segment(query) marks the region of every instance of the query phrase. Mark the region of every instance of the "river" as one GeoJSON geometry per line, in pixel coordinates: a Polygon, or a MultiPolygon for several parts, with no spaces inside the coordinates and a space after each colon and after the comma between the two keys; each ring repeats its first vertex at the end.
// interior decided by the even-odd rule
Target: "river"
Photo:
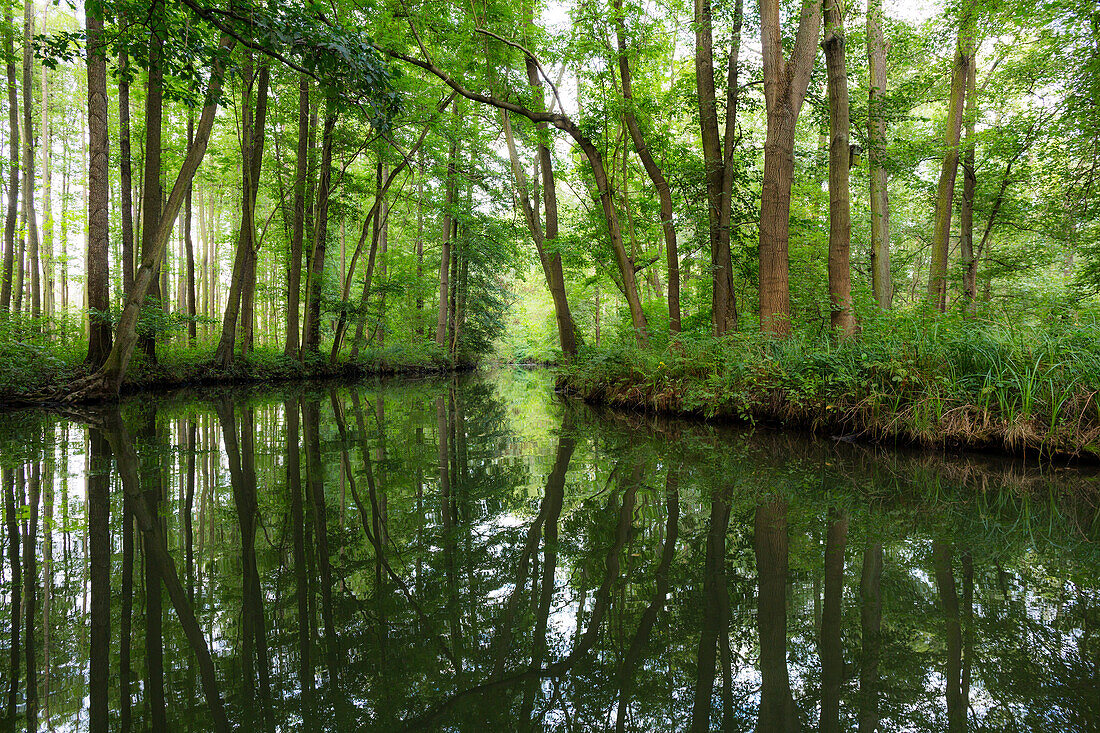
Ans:
{"type": "Polygon", "coordinates": [[[58,414],[28,411],[0,415],[0,484],[5,513],[0,539],[0,713],[14,728],[87,731],[94,704],[110,714],[112,730],[561,730],[1087,731],[1100,727],[1100,568],[1097,470],[1087,467],[1053,467],[996,456],[945,456],[770,430],[687,422],[603,411],[555,396],[547,371],[500,370],[455,378],[192,391],[126,398],[120,406],[58,414]]]}

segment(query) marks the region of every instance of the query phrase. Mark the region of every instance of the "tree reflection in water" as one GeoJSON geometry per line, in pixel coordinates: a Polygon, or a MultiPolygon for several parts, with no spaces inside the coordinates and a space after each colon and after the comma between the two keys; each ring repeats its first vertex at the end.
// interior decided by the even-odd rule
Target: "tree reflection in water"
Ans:
{"type": "Polygon", "coordinates": [[[77,415],[13,414],[0,419],[0,481],[5,525],[2,537],[4,716],[13,727],[89,730],[195,729],[708,730],[896,730],[1095,730],[1100,723],[1097,617],[1096,473],[1087,467],[1048,471],[1002,459],[950,459],[760,432],[605,414],[552,397],[546,374],[521,373],[450,380],[141,400],[77,415]]]}

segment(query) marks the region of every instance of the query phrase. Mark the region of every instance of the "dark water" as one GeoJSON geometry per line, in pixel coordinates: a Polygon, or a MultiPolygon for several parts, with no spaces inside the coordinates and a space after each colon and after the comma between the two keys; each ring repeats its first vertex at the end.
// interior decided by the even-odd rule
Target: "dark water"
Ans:
{"type": "Polygon", "coordinates": [[[547,373],[508,372],[457,380],[219,392],[127,401],[121,408],[65,417],[28,413],[0,416],[4,522],[0,537],[4,605],[0,609],[0,711],[12,728],[86,730],[93,701],[104,701],[115,730],[211,730],[223,719],[244,730],[898,730],[1083,731],[1100,729],[1100,593],[1096,472],[1085,469],[1047,469],[990,457],[951,459],[790,435],[603,414],[553,397],[547,373]]]}

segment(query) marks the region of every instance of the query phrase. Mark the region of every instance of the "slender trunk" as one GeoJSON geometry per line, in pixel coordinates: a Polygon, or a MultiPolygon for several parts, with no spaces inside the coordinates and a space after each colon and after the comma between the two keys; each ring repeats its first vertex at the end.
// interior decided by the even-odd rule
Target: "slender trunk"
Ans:
{"type": "MultiPolygon", "coordinates": [[[[143,239],[142,264],[135,274],[135,284],[127,296],[127,300],[117,327],[111,352],[103,366],[96,374],[67,392],[66,399],[74,401],[107,397],[117,395],[138,338],[136,329],[142,304],[154,281],[156,270],[183,202],[185,191],[190,184],[205,153],[215,118],[224,67],[219,61],[212,70],[206,99],[210,100],[203,109],[196,131],[194,145],[189,148],[154,234],[149,239],[150,249],[145,252],[143,239]]],[[[230,36],[222,35],[221,50],[228,52],[235,43],[230,36]]]]}
{"type": "Polygon", "coordinates": [[[37,534],[40,488],[40,465],[36,460],[31,467],[28,484],[28,500],[29,512],[23,528],[23,609],[24,633],[24,652],[26,668],[26,690],[25,703],[27,727],[31,731],[37,730],[38,695],[37,648],[35,641],[37,590],[37,534]]]}
{"type": "MultiPolygon", "coordinates": [[[[186,258],[186,288],[187,312],[190,319],[188,323],[188,342],[193,347],[197,340],[197,325],[195,319],[197,315],[196,292],[196,275],[194,245],[192,237],[192,213],[193,181],[188,186],[185,200],[184,223],[184,239],[186,258]]],[[[194,111],[189,109],[187,127],[187,144],[189,149],[194,143],[194,111]]]]}
{"type": "Polygon", "coordinates": [[[890,268],[889,247],[889,205],[886,169],[884,165],[886,158],[886,112],[884,107],[886,91],[886,58],[882,24],[882,0],[869,0],[867,12],[867,50],[869,74],[868,138],[869,189],[871,220],[871,252],[872,288],[875,299],[881,308],[889,309],[892,303],[893,289],[890,268]]]}
{"type": "Polygon", "coordinates": [[[974,250],[973,221],[976,180],[975,157],[975,120],[977,112],[976,103],[976,64],[972,61],[968,67],[965,112],[965,130],[963,166],[963,190],[960,211],[960,253],[962,261],[965,266],[963,288],[963,296],[968,310],[972,310],[976,302],[977,274],[977,261],[974,250]]]}
{"type": "Polygon", "coordinates": [[[102,42],[103,20],[98,6],[94,6],[86,15],[89,52],[87,58],[89,145],[88,176],[87,293],[89,312],[89,346],[85,363],[96,368],[103,364],[111,350],[112,336],[108,314],[110,307],[110,293],[108,255],[109,242],[108,173],[108,111],[105,49],[102,42]]]}
{"type": "Polygon", "coordinates": [[[20,670],[20,650],[22,594],[21,542],[16,511],[22,507],[22,468],[17,472],[10,468],[2,468],[0,474],[5,504],[5,519],[7,526],[7,545],[10,574],[9,595],[11,604],[10,608],[9,671],[10,675],[6,711],[6,716],[9,720],[14,718],[19,688],[20,670]],[[16,495],[17,477],[19,494],[17,499],[16,495]]]}
{"type": "Polygon", "coordinates": [[[8,114],[9,121],[8,142],[9,157],[7,209],[5,214],[3,268],[0,278],[0,309],[6,311],[11,308],[16,253],[15,232],[18,216],[20,145],[20,133],[16,81],[14,39],[15,31],[13,10],[14,2],[10,1],[5,4],[4,50],[6,55],[8,114]]]}
{"type": "MultiPolygon", "coordinates": [[[[660,216],[667,258],[669,327],[671,334],[675,337],[681,330],[680,288],[679,262],[676,231],[672,220],[673,210],[670,186],[653,157],[634,113],[634,106],[631,71],[627,49],[625,24],[622,15],[622,0],[613,0],[615,28],[619,55],[619,69],[624,103],[624,118],[635,149],[650,179],[658,193],[660,209],[660,216]]],[[[725,318],[727,311],[723,309],[723,326],[728,325],[725,318]]],[[[706,32],[709,40],[709,27],[706,32]]],[[[710,87],[713,93],[713,80],[710,87]]],[[[699,0],[701,4],[708,0],[699,0]]]]}
{"type": "Polygon", "coordinates": [[[302,350],[318,354],[320,344],[321,306],[320,302],[324,277],[325,254],[327,245],[328,211],[330,202],[331,170],[333,139],[333,133],[337,119],[334,100],[330,100],[325,116],[322,137],[322,157],[319,181],[316,220],[314,230],[313,252],[311,256],[307,289],[307,311],[302,350]]]}
{"type": "Polygon", "coordinates": [[[725,495],[717,494],[711,500],[704,569],[702,609],[702,630],[697,651],[697,675],[694,693],[690,729],[694,733],[702,733],[711,729],[710,720],[713,704],[713,686],[716,666],[716,644],[728,644],[727,623],[722,611],[728,604],[728,599],[724,602],[721,595],[728,593],[725,564],[730,507],[728,499],[725,495]]]}
{"type": "Polygon", "coordinates": [[[294,209],[287,278],[287,311],[285,355],[289,357],[298,357],[299,344],[302,248],[304,236],[305,210],[305,193],[308,168],[309,138],[309,77],[303,72],[299,76],[298,99],[298,122],[297,155],[295,165],[295,184],[294,209]]]}
{"type": "Polygon", "coordinates": [[[973,62],[974,48],[974,23],[973,10],[965,5],[959,27],[944,136],[944,153],[937,191],[931,259],[927,292],[927,301],[930,306],[942,312],[946,310],[947,298],[947,272],[954,191],[959,160],[959,144],[963,120],[965,99],[970,66],[973,62]]]}
{"type": "Polygon", "coordinates": [[[134,249],[133,196],[133,181],[131,155],[131,142],[129,61],[128,54],[124,51],[120,51],[118,60],[119,72],[118,88],[121,208],[122,260],[123,293],[128,293],[133,286],[135,262],[134,249]]]}
{"type": "Polygon", "coordinates": [[[253,296],[255,281],[256,235],[255,208],[262,162],[269,78],[269,68],[266,64],[261,67],[258,77],[253,78],[251,56],[242,68],[242,110],[241,143],[242,160],[241,169],[241,217],[230,287],[222,324],[222,332],[214,358],[216,364],[226,368],[233,360],[238,325],[240,329],[242,357],[250,350],[254,317],[253,296]],[[255,110],[253,114],[252,95],[254,82],[256,86],[255,110]]]}
{"type": "Polygon", "coordinates": [[[857,330],[851,298],[851,274],[849,256],[851,234],[849,176],[851,154],[849,141],[850,121],[846,61],[846,41],[844,29],[845,8],[842,0],[824,0],[824,46],[827,69],[830,126],[829,139],[829,187],[830,217],[828,268],[829,293],[831,304],[831,326],[845,336],[850,336],[857,330]]]}
{"type": "Polygon", "coordinates": [[[457,201],[457,174],[458,138],[461,132],[462,118],[462,104],[456,104],[454,111],[454,129],[448,156],[448,166],[446,184],[446,196],[443,215],[443,232],[439,278],[439,298],[435,342],[441,348],[447,346],[447,328],[449,321],[449,277],[451,265],[451,243],[454,207],[457,201]]]}
{"type": "MultiPolygon", "coordinates": [[[[53,217],[51,151],[51,129],[49,113],[49,92],[48,69],[44,64],[41,69],[41,128],[42,176],[43,212],[41,244],[41,268],[42,312],[49,324],[53,311],[54,290],[53,267],[53,217]]],[[[47,20],[48,6],[44,9],[43,26],[47,20]]]]}
{"type": "MultiPolygon", "coordinates": [[[[157,23],[153,22],[149,41],[147,83],[145,111],[145,154],[141,203],[141,255],[143,262],[151,260],[152,270],[147,292],[150,297],[160,299],[164,297],[160,280],[164,251],[172,230],[170,226],[164,234],[164,245],[157,246],[158,233],[162,228],[162,197],[161,172],[163,100],[163,84],[162,55],[164,42],[161,36],[162,30],[157,23]]],[[[141,346],[146,356],[152,363],[156,363],[156,342],[154,334],[144,334],[140,336],[141,346]]]]}
{"type": "Polygon", "coordinates": [[[795,128],[811,74],[816,52],[816,41],[821,21],[821,8],[817,2],[804,3],[794,46],[789,60],[783,56],[779,0],[760,0],[764,82],[767,117],[759,233],[759,276],[760,328],[766,334],[785,337],[790,331],[790,308],[788,274],[788,251],[790,196],[794,163],[793,152],[795,128]]]}
{"type": "Polygon", "coordinates": [[[22,188],[24,215],[26,220],[27,266],[29,272],[30,294],[30,314],[37,317],[41,312],[41,298],[39,272],[39,235],[34,198],[35,178],[33,81],[34,0],[24,0],[24,32],[22,76],[23,118],[22,144],[23,148],[23,171],[22,188]]]}

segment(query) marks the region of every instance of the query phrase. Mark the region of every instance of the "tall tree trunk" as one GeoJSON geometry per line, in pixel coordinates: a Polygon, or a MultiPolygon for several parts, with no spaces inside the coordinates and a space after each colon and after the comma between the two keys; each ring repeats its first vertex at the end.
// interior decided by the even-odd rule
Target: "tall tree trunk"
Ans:
{"type": "MultiPolygon", "coordinates": [[[[162,199],[161,170],[163,99],[163,81],[162,56],[164,41],[160,34],[164,31],[153,17],[149,46],[145,116],[145,153],[141,207],[141,255],[143,262],[151,258],[153,262],[151,280],[147,288],[149,296],[159,299],[164,297],[160,280],[160,274],[164,257],[164,246],[158,247],[157,238],[162,222],[162,199]]],[[[156,363],[156,340],[154,334],[144,334],[140,336],[141,346],[146,356],[151,362],[156,363]]],[[[165,247],[171,233],[170,226],[164,237],[165,247]]]]}
{"type": "Polygon", "coordinates": [[[718,122],[713,63],[712,6],[710,0],[694,0],[696,86],[699,106],[701,138],[704,160],[713,284],[712,289],[712,322],[715,332],[720,335],[736,327],[737,315],[734,293],[729,231],[732,199],[732,158],[738,94],[737,81],[743,3],[739,0],[735,4],[732,45],[729,59],[727,97],[727,115],[725,136],[726,154],[724,158],[718,122]]]}
{"type": "Polygon", "coordinates": [[[108,186],[108,111],[105,50],[102,40],[103,26],[101,9],[94,4],[86,15],[89,52],[87,60],[89,143],[88,180],[87,290],[89,313],[89,343],[86,364],[96,368],[103,364],[111,350],[112,336],[108,312],[110,308],[110,291],[108,266],[109,232],[108,186]]]}
{"type": "Polygon", "coordinates": [[[22,184],[23,204],[26,221],[27,250],[30,286],[30,312],[33,317],[41,314],[41,298],[39,274],[39,234],[34,199],[35,175],[33,93],[34,86],[33,77],[34,0],[24,0],[24,32],[22,82],[23,110],[23,179],[22,184]]]}
{"type": "Polygon", "coordinates": [[[128,293],[133,286],[135,262],[134,248],[133,193],[133,181],[131,155],[130,88],[129,72],[130,67],[128,55],[125,51],[120,51],[118,63],[119,69],[119,79],[118,83],[120,170],[122,255],[123,294],[128,293]]]}
{"type": "Polygon", "coordinates": [[[252,296],[255,283],[256,235],[255,208],[262,162],[269,78],[269,66],[262,65],[257,78],[253,77],[251,56],[242,68],[242,105],[241,150],[242,154],[241,217],[230,287],[222,323],[222,334],[213,360],[217,364],[225,368],[233,361],[238,324],[240,328],[242,357],[250,350],[254,313],[252,296]],[[256,94],[255,109],[253,114],[252,95],[254,82],[256,94]]]}
{"type": "Polygon", "coordinates": [[[439,274],[439,300],[435,338],[436,345],[442,348],[447,346],[447,328],[450,316],[449,301],[449,277],[451,266],[451,244],[454,208],[457,202],[457,172],[458,140],[461,130],[463,116],[461,103],[456,103],[454,110],[454,130],[449,150],[446,189],[443,217],[443,233],[439,274]]]}
{"type": "MultiPolygon", "coordinates": [[[[555,250],[549,253],[540,252],[540,259],[545,259],[544,269],[555,308],[555,316],[558,327],[560,344],[564,355],[568,358],[575,356],[581,340],[569,306],[565,285],[560,253],[555,250]]],[[[542,196],[544,212],[544,227],[541,231],[543,248],[548,241],[552,248],[559,233],[559,215],[556,192],[556,182],[551,151],[545,141],[549,139],[549,131],[545,122],[535,124],[539,142],[537,150],[542,180],[542,196]]],[[[534,59],[529,56],[524,59],[529,83],[532,87],[537,108],[541,110],[545,108],[542,85],[534,59]]],[[[528,26],[533,22],[528,15],[528,26]]],[[[535,225],[539,224],[535,215],[535,225]]]]}
{"type": "Polygon", "coordinates": [[[4,50],[6,55],[7,91],[9,127],[8,136],[9,157],[7,209],[5,214],[3,262],[0,277],[0,310],[11,310],[16,250],[15,233],[18,215],[20,144],[20,133],[16,81],[14,39],[15,31],[13,10],[14,0],[8,0],[5,6],[4,50]]]}
{"type": "Polygon", "coordinates": [[[779,0],[762,0],[760,4],[764,82],[767,118],[759,234],[759,276],[760,326],[763,333],[785,337],[790,331],[790,309],[788,271],[788,251],[790,196],[794,165],[793,152],[795,128],[810,77],[816,52],[816,42],[821,22],[821,8],[818,2],[803,2],[797,35],[790,59],[784,59],[779,0]]]}
{"type": "MultiPolygon", "coordinates": [[[[196,275],[194,245],[192,235],[192,215],[193,181],[188,186],[185,201],[184,224],[184,240],[186,256],[186,290],[187,312],[190,319],[188,323],[188,342],[193,347],[197,340],[197,325],[195,319],[197,315],[196,292],[196,275]]],[[[187,144],[189,149],[193,144],[194,140],[194,111],[189,109],[187,127],[187,144]]]]}
{"type": "Polygon", "coordinates": [[[328,214],[330,199],[332,148],[333,144],[333,133],[337,118],[334,101],[330,99],[325,116],[322,137],[322,157],[318,188],[316,221],[314,226],[313,249],[310,260],[309,275],[307,286],[306,320],[303,341],[303,350],[318,354],[320,344],[321,306],[320,302],[324,276],[324,267],[327,242],[328,214]]]}
{"type": "Polygon", "coordinates": [[[298,99],[298,124],[297,155],[295,165],[294,211],[287,277],[287,308],[286,339],[284,354],[288,357],[297,357],[299,350],[302,246],[304,237],[305,210],[306,206],[305,198],[308,167],[310,102],[309,97],[309,78],[304,72],[299,74],[298,99]]]}
{"type": "MultiPolygon", "coordinates": [[[[190,184],[205,153],[214,122],[224,69],[222,62],[217,62],[212,70],[206,97],[208,101],[202,112],[196,131],[194,144],[188,150],[154,233],[150,238],[150,250],[143,252],[141,265],[135,274],[135,284],[129,293],[117,327],[111,352],[104,364],[94,375],[65,389],[64,399],[71,401],[103,398],[117,395],[138,338],[137,326],[143,301],[155,279],[155,274],[182,204],[186,189],[190,184]]],[[[227,53],[235,43],[232,37],[223,34],[219,49],[227,53]]]]}
{"type": "MultiPolygon", "coordinates": [[[[50,95],[48,73],[48,69],[44,64],[41,69],[41,140],[40,144],[42,156],[43,211],[41,252],[42,312],[50,324],[53,313],[54,288],[53,267],[53,230],[54,226],[52,192],[51,145],[51,128],[49,112],[49,103],[50,95]]],[[[48,5],[43,12],[43,24],[45,25],[48,11],[48,5]]]]}
{"type": "Polygon", "coordinates": [[[931,259],[927,292],[927,300],[930,306],[942,312],[946,310],[948,260],[954,192],[959,160],[959,143],[963,121],[965,98],[970,66],[973,62],[974,48],[974,14],[969,5],[964,5],[959,27],[944,136],[944,153],[937,191],[931,259]]]}
{"type": "Polygon", "coordinates": [[[28,500],[29,512],[23,528],[23,606],[24,634],[24,652],[26,668],[26,690],[25,703],[27,727],[31,731],[37,730],[38,697],[37,646],[35,642],[37,591],[37,533],[40,491],[40,463],[34,461],[29,472],[28,491],[28,500]]]}
{"type": "MultiPolygon", "coordinates": [[[[681,324],[679,258],[676,231],[672,221],[673,209],[670,186],[653,157],[634,113],[634,103],[632,87],[632,77],[626,41],[626,31],[622,13],[622,0],[613,0],[614,19],[619,57],[619,70],[624,103],[624,118],[634,146],[646,172],[658,193],[660,209],[660,216],[667,258],[669,329],[673,336],[680,333],[681,324]]],[[[727,311],[723,309],[722,324],[728,326],[727,311]]],[[[727,300],[733,294],[724,292],[727,300]]],[[[713,93],[713,78],[710,86],[713,93]]],[[[708,0],[698,0],[700,4],[708,0]]],[[[727,274],[732,267],[722,273],[727,274]]],[[[707,33],[709,40],[709,27],[707,33]]]]}
{"type": "Polygon", "coordinates": [[[703,588],[702,627],[697,653],[697,675],[694,693],[690,726],[691,733],[703,733],[711,729],[710,725],[716,657],[716,644],[728,644],[728,620],[724,618],[723,609],[728,606],[728,600],[721,597],[728,592],[725,564],[730,507],[728,497],[721,493],[716,493],[711,501],[706,547],[703,588]]]}
{"type": "Polygon", "coordinates": [[[975,120],[977,112],[976,103],[976,63],[972,61],[968,67],[965,112],[965,130],[963,166],[963,190],[960,211],[960,256],[965,267],[963,286],[963,294],[967,309],[971,310],[975,306],[977,291],[977,260],[975,256],[973,227],[974,203],[976,183],[975,156],[975,120]]]}
{"type": "Polygon", "coordinates": [[[871,250],[872,290],[878,305],[885,310],[891,307],[893,292],[889,253],[889,205],[886,169],[884,163],[886,159],[886,112],[884,107],[886,91],[886,58],[882,24],[882,0],[869,0],[867,12],[867,50],[869,74],[868,141],[869,185],[871,220],[871,250]]]}
{"type": "Polygon", "coordinates": [[[849,141],[850,121],[846,61],[846,42],[844,28],[845,7],[842,0],[824,0],[824,38],[830,118],[829,149],[829,177],[830,221],[828,267],[829,292],[831,304],[831,326],[846,337],[855,333],[856,325],[851,298],[851,277],[849,253],[851,234],[849,176],[851,154],[849,141]]]}

